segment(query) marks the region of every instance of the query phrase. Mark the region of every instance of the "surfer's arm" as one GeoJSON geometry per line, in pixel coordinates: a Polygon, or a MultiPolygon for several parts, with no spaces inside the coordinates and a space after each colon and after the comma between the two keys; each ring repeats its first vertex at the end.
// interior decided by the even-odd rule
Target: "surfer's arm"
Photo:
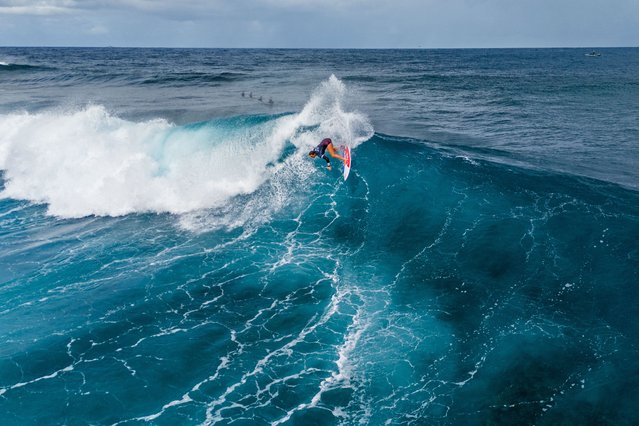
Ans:
{"type": "Polygon", "coordinates": [[[332,144],[328,144],[327,148],[331,156],[340,160],[343,162],[345,162],[345,158],[339,155],[335,150],[332,144]]]}
{"type": "Polygon", "coordinates": [[[331,163],[329,158],[324,154],[321,158],[325,160],[327,163],[327,167],[330,171],[331,169],[331,163]]]}

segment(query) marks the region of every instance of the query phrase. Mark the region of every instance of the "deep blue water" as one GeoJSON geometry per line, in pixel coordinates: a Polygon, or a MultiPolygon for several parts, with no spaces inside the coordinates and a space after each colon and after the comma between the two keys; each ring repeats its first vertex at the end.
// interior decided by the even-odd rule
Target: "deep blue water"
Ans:
{"type": "Polygon", "coordinates": [[[639,308],[639,49],[603,49],[600,57],[586,57],[581,49],[441,50],[245,50],[0,48],[0,417],[2,424],[451,424],[636,424],[639,420],[639,325],[635,320],[639,308]],[[353,168],[348,181],[305,154],[326,136],[353,147],[353,168]]]}

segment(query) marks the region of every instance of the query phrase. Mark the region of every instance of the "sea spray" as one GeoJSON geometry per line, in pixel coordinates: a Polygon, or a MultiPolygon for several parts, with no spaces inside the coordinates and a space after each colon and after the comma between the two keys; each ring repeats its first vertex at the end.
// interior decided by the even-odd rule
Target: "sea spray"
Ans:
{"type": "Polygon", "coordinates": [[[329,79],[321,84],[315,91],[303,109],[295,118],[296,127],[314,127],[314,131],[303,133],[298,139],[298,145],[314,146],[321,139],[325,137],[331,137],[336,145],[349,145],[352,149],[369,139],[373,136],[373,128],[364,113],[344,111],[343,106],[344,101],[348,94],[347,88],[343,82],[332,74],[329,79]]]}

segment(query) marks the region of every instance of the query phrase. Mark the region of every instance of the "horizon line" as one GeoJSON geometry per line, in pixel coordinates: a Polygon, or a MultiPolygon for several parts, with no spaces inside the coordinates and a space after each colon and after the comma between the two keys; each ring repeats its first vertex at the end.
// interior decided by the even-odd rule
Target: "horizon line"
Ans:
{"type": "Polygon", "coordinates": [[[629,45],[625,46],[597,46],[593,45],[583,46],[513,46],[506,47],[504,46],[476,47],[424,47],[420,46],[408,47],[213,47],[171,46],[129,46],[107,45],[99,46],[63,45],[7,45],[0,48],[106,48],[129,49],[209,49],[232,50],[230,49],[243,50],[488,50],[493,49],[497,50],[514,49],[609,49],[632,48],[639,48],[639,46],[633,46],[629,45]]]}

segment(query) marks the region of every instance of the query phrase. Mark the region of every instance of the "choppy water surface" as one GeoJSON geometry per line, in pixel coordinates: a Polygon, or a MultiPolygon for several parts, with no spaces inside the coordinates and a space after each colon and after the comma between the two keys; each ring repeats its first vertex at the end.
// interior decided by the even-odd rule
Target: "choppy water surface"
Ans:
{"type": "Polygon", "coordinates": [[[358,51],[0,48],[0,368],[0,414],[4,424],[632,424],[639,419],[634,391],[639,385],[639,327],[636,323],[639,273],[638,49],[607,49],[594,59],[578,49],[518,50],[358,51]],[[326,135],[353,147],[354,165],[348,182],[305,154],[326,135]]]}

